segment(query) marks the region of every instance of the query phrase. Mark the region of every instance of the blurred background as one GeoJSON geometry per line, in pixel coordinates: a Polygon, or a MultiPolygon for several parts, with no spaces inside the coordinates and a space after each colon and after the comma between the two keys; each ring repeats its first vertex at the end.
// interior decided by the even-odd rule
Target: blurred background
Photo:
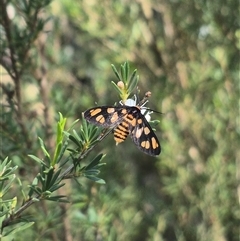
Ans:
{"type": "MultiPolygon", "coordinates": [[[[90,154],[105,153],[105,166],[101,168],[100,177],[106,181],[106,185],[101,185],[84,178],[80,179],[81,187],[74,182],[67,181],[61,192],[68,197],[70,204],[59,204],[44,202],[27,210],[28,214],[35,222],[34,226],[18,235],[15,241],[27,240],[136,241],[208,241],[239,241],[239,220],[240,216],[239,203],[240,192],[239,111],[239,51],[240,47],[239,4],[237,0],[222,1],[184,0],[139,0],[135,1],[117,0],[87,0],[31,1],[31,7],[27,10],[23,1],[8,0],[5,4],[10,27],[14,26],[27,35],[15,35],[17,62],[14,67],[21,69],[20,93],[15,92],[16,84],[11,77],[11,63],[7,54],[12,45],[8,43],[9,39],[6,33],[2,38],[1,76],[3,93],[1,102],[21,96],[21,117],[13,113],[6,112],[1,118],[2,139],[1,150],[1,158],[8,156],[20,167],[20,179],[27,185],[38,171],[38,166],[26,155],[34,153],[40,157],[44,154],[39,150],[38,135],[44,140],[49,148],[53,147],[52,134],[60,111],[68,120],[68,124],[82,116],[82,112],[97,105],[112,105],[120,100],[110,81],[118,81],[110,65],[114,64],[118,70],[125,61],[129,61],[131,71],[138,69],[139,79],[140,98],[148,91],[153,92],[147,106],[164,114],[153,114],[151,118],[160,120],[155,132],[161,142],[162,152],[160,156],[155,158],[146,155],[138,150],[130,138],[116,147],[112,134],[103,140],[90,154]],[[39,25],[32,26],[29,17],[41,4],[41,9],[34,18],[39,25]],[[25,36],[33,37],[34,41],[26,41],[25,36]]],[[[6,21],[1,18],[1,29],[6,29],[6,21]]]]}

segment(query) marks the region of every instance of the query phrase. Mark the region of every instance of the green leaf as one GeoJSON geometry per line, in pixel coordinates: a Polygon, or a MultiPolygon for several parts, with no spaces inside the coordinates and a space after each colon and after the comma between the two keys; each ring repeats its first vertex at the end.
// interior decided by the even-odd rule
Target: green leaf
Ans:
{"type": "Polygon", "coordinates": [[[2,170],[6,169],[7,168],[11,165],[11,161],[7,159],[9,158],[7,156],[2,163],[0,165],[0,170],[2,174],[2,170]]]}
{"type": "Polygon", "coordinates": [[[125,68],[124,74],[124,78],[126,83],[127,83],[129,74],[129,64],[127,60],[124,64],[124,70],[125,68]]]}
{"type": "MultiPolygon", "coordinates": [[[[69,138],[70,139],[79,147],[82,147],[83,143],[81,138],[76,131],[77,130],[73,130],[73,135],[70,135],[69,138]]],[[[86,129],[85,134],[88,134],[88,130],[87,131],[86,129]]]]}
{"type": "Polygon", "coordinates": [[[119,88],[115,83],[116,82],[111,81],[111,83],[112,83],[114,87],[117,91],[119,95],[122,95],[122,89],[119,88]]]}
{"type": "Polygon", "coordinates": [[[85,168],[84,173],[85,176],[92,175],[97,176],[100,172],[98,169],[94,168],[93,168],[89,170],[86,170],[85,168]]]}
{"type": "Polygon", "coordinates": [[[95,157],[91,163],[85,167],[85,170],[88,170],[94,167],[99,164],[99,162],[106,156],[102,154],[99,154],[99,155],[95,157]]]}
{"type": "Polygon", "coordinates": [[[3,237],[6,237],[10,235],[11,233],[11,235],[15,234],[20,231],[22,231],[30,227],[35,223],[33,222],[26,222],[22,224],[21,223],[17,225],[19,226],[15,227],[4,234],[3,237]]]}
{"type": "Polygon", "coordinates": [[[64,154],[68,147],[68,141],[65,141],[62,146],[57,158],[56,163],[59,163],[64,155],[64,154]]]}
{"type": "Polygon", "coordinates": [[[111,64],[111,66],[113,70],[119,81],[121,81],[122,80],[117,70],[113,64],[111,64]]]}
{"type": "Polygon", "coordinates": [[[18,166],[11,167],[12,161],[8,160],[8,158],[5,158],[3,162],[0,165],[0,179],[1,181],[6,180],[8,180],[13,173],[18,167],[18,166]]]}
{"type": "Polygon", "coordinates": [[[58,159],[59,161],[59,155],[62,149],[62,142],[59,142],[57,145],[57,146],[54,153],[54,158],[52,164],[53,167],[57,162],[58,159]]]}
{"type": "Polygon", "coordinates": [[[54,156],[51,164],[53,166],[57,163],[57,159],[58,161],[60,160],[59,155],[60,151],[61,152],[63,137],[64,139],[64,130],[66,122],[67,119],[65,117],[64,119],[62,115],[59,111],[59,120],[57,126],[57,130],[56,147],[54,152],[54,156]]]}
{"type": "Polygon", "coordinates": [[[52,174],[51,179],[49,185],[52,186],[56,183],[58,183],[62,180],[57,180],[61,172],[61,169],[59,169],[54,173],[53,171],[53,176],[52,174]]]}
{"type": "Polygon", "coordinates": [[[48,191],[51,186],[52,186],[52,181],[51,183],[54,174],[54,170],[55,169],[51,168],[47,171],[45,172],[47,172],[46,175],[46,181],[44,181],[43,186],[44,186],[43,189],[44,191],[48,191]]]}
{"type": "Polygon", "coordinates": [[[120,66],[122,67],[120,68],[122,80],[124,83],[125,84],[127,84],[127,82],[125,78],[125,64],[120,66]]]}
{"type": "Polygon", "coordinates": [[[40,164],[45,165],[43,166],[48,167],[45,163],[44,161],[43,161],[39,158],[33,155],[28,155],[28,156],[40,164]]]}
{"type": "Polygon", "coordinates": [[[43,141],[39,136],[38,139],[39,139],[41,148],[45,156],[46,156],[49,163],[50,164],[51,163],[51,159],[50,155],[46,149],[43,141]]]}
{"type": "Polygon", "coordinates": [[[139,78],[138,74],[136,77],[137,70],[135,69],[133,73],[129,82],[128,91],[130,93],[134,92],[133,91],[136,87],[138,83],[139,78]]]}
{"type": "Polygon", "coordinates": [[[10,175],[12,176],[11,180],[9,176],[9,178],[7,184],[3,186],[2,190],[1,191],[1,197],[2,197],[8,192],[11,187],[13,182],[15,179],[16,175],[14,174],[10,175]]]}
{"type": "Polygon", "coordinates": [[[106,182],[102,179],[95,176],[91,176],[90,175],[86,176],[86,177],[91,180],[100,184],[105,184],[106,182]]]}

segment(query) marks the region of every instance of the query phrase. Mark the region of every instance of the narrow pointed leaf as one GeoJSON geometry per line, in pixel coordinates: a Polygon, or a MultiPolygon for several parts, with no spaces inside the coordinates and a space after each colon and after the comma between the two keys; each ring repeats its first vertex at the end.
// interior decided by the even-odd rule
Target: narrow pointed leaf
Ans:
{"type": "Polygon", "coordinates": [[[113,64],[111,64],[111,66],[113,70],[119,81],[121,81],[121,78],[117,70],[113,64]]]}

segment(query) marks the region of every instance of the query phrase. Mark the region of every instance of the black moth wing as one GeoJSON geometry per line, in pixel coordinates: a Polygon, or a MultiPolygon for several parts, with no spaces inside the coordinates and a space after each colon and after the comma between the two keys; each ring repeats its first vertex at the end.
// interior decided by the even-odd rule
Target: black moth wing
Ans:
{"type": "Polygon", "coordinates": [[[134,117],[135,119],[136,117],[136,123],[138,123],[134,126],[130,126],[129,129],[129,134],[131,138],[138,148],[145,153],[152,156],[156,156],[160,154],[161,150],[161,147],[157,137],[145,117],[141,112],[140,110],[136,110],[132,113],[134,117]]]}
{"type": "Polygon", "coordinates": [[[127,109],[125,107],[117,106],[98,106],[100,107],[96,107],[86,110],[84,113],[84,118],[89,122],[96,125],[107,128],[114,128],[122,122],[125,115],[126,117],[127,113],[127,109]]]}

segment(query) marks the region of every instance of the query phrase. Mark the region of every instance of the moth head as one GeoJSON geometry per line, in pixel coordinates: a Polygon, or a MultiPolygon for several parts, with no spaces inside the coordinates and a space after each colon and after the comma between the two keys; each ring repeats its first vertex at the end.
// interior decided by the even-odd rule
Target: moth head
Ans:
{"type": "MultiPolygon", "coordinates": [[[[148,122],[152,119],[151,118],[150,114],[151,114],[154,112],[150,110],[145,106],[147,104],[148,100],[147,100],[139,106],[141,112],[145,117],[148,122]]],[[[132,106],[138,106],[137,102],[137,98],[135,94],[133,97],[134,98],[130,98],[126,100],[124,104],[123,103],[121,100],[120,102],[121,105],[132,106]]]]}

